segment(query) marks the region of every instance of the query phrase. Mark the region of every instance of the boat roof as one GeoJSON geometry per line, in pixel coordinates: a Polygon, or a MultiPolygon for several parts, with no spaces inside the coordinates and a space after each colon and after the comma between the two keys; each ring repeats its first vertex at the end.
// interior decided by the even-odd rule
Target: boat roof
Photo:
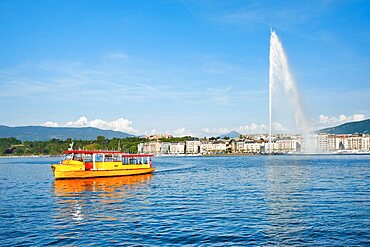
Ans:
{"type": "Polygon", "coordinates": [[[125,157],[152,157],[155,155],[151,154],[130,154],[118,151],[114,151],[98,150],[66,150],[62,153],[65,154],[100,154],[119,155],[125,157]]]}

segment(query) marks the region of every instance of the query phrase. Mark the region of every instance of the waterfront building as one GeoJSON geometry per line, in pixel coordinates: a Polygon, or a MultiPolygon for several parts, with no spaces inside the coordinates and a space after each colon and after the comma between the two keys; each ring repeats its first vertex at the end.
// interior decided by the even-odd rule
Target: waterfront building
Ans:
{"type": "Polygon", "coordinates": [[[348,150],[362,150],[362,137],[360,136],[351,136],[347,138],[346,139],[347,145],[346,145],[348,150]]]}
{"type": "Polygon", "coordinates": [[[163,154],[170,154],[170,149],[171,143],[169,142],[163,142],[159,145],[161,145],[160,148],[160,153],[163,154]]]}
{"type": "Polygon", "coordinates": [[[227,145],[227,152],[231,153],[235,153],[236,145],[235,139],[231,139],[226,143],[227,145]]]}
{"type": "Polygon", "coordinates": [[[350,135],[336,135],[335,138],[335,150],[348,150],[348,146],[347,139],[350,135]]]}
{"type": "Polygon", "coordinates": [[[139,143],[137,147],[138,151],[138,153],[144,153],[144,143],[139,143]]]}
{"type": "Polygon", "coordinates": [[[238,141],[237,143],[236,141],[235,148],[236,153],[243,153],[244,151],[244,141],[238,141]]]}
{"type": "Polygon", "coordinates": [[[316,147],[317,147],[319,151],[329,151],[333,152],[334,151],[345,150],[364,151],[368,151],[369,149],[369,136],[367,135],[359,135],[343,134],[339,135],[327,134],[319,134],[317,137],[316,147]]]}
{"type": "Polygon", "coordinates": [[[215,142],[202,142],[200,145],[200,153],[203,154],[207,154],[222,153],[226,153],[228,147],[227,143],[230,143],[228,142],[217,141],[215,142]]]}
{"type": "Polygon", "coordinates": [[[328,145],[327,143],[328,148],[327,150],[332,152],[333,151],[337,150],[336,149],[335,144],[335,135],[329,135],[328,138],[328,145]]]}
{"type": "Polygon", "coordinates": [[[362,143],[361,147],[362,147],[361,151],[370,151],[370,136],[368,135],[363,135],[362,138],[362,143]]]}
{"type": "Polygon", "coordinates": [[[263,144],[263,142],[255,141],[254,142],[250,141],[237,141],[235,145],[235,152],[238,153],[260,153],[261,151],[261,147],[263,144]]]}
{"type": "Polygon", "coordinates": [[[180,142],[178,143],[171,143],[170,146],[170,153],[173,154],[185,154],[185,143],[180,142]]]}
{"type": "MultiPolygon", "coordinates": [[[[143,153],[166,154],[172,154],[176,155],[181,154],[209,154],[232,153],[267,153],[271,152],[276,153],[291,153],[305,151],[304,146],[302,149],[303,137],[300,135],[287,136],[285,135],[275,135],[271,147],[267,140],[256,138],[254,140],[252,136],[247,136],[245,140],[238,138],[228,140],[218,139],[203,139],[202,141],[194,140],[190,141],[173,143],[167,142],[153,141],[146,143],[142,143],[138,144],[138,152],[143,153]]],[[[315,143],[315,150],[323,152],[350,151],[357,151],[370,152],[370,135],[345,135],[319,134],[314,137],[315,143]]]]}
{"type": "Polygon", "coordinates": [[[261,151],[261,146],[262,144],[258,142],[245,142],[244,145],[244,152],[247,153],[254,153],[254,154],[262,152],[261,151]]]}
{"type": "Polygon", "coordinates": [[[269,143],[270,142],[267,142],[263,143],[262,151],[264,151],[266,153],[271,153],[276,152],[277,148],[277,144],[275,142],[269,143]]]}
{"type": "Polygon", "coordinates": [[[199,154],[200,152],[200,146],[201,142],[196,140],[192,140],[194,141],[186,141],[186,153],[189,154],[199,154]]]}
{"type": "Polygon", "coordinates": [[[200,153],[203,154],[209,154],[213,152],[214,151],[213,148],[214,148],[212,143],[207,141],[208,142],[201,142],[200,147],[200,153]]]}
{"type": "Polygon", "coordinates": [[[329,151],[330,149],[329,139],[329,135],[327,134],[321,133],[319,134],[318,134],[315,140],[316,140],[316,145],[315,145],[319,151],[324,152],[329,151]]]}
{"type": "Polygon", "coordinates": [[[227,149],[227,147],[226,143],[222,142],[217,142],[213,143],[213,148],[214,152],[219,153],[225,153],[227,149]]]}
{"type": "Polygon", "coordinates": [[[151,153],[156,154],[160,153],[161,147],[161,143],[157,141],[155,142],[142,143],[138,144],[138,152],[145,153],[151,153]]]}
{"type": "Polygon", "coordinates": [[[276,152],[283,153],[292,152],[296,152],[297,150],[297,143],[300,143],[296,140],[290,139],[282,139],[280,140],[276,140],[274,147],[274,151],[276,152]]]}
{"type": "Polygon", "coordinates": [[[148,144],[148,148],[149,146],[148,152],[151,153],[157,154],[160,153],[161,147],[161,143],[157,141],[153,142],[149,142],[148,144]]]}

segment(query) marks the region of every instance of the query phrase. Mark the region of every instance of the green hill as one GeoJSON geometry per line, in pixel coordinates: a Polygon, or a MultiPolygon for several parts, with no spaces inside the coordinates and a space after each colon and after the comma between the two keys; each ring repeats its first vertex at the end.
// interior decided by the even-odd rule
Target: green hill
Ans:
{"type": "Polygon", "coordinates": [[[370,118],[366,120],[353,122],[345,123],[335,127],[327,128],[317,131],[319,133],[338,134],[352,134],[356,133],[361,134],[370,134],[370,118]]]}
{"type": "Polygon", "coordinates": [[[107,130],[102,130],[97,128],[89,127],[80,128],[66,127],[55,127],[33,126],[27,126],[11,127],[0,125],[0,138],[6,138],[13,137],[19,140],[24,141],[45,141],[53,139],[65,140],[68,138],[84,140],[95,140],[97,136],[103,136],[108,139],[116,138],[120,138],[133,137],[134,135],[129,134],[117,131],[107,130]]]}

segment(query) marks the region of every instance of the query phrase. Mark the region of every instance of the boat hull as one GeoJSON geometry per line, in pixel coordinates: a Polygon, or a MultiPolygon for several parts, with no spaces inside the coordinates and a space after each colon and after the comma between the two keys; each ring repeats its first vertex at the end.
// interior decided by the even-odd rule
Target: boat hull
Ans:
{"type": "Polygon", "coordinates": [[[67,179],[84,178],[105,177],[127,176],[152,173],[155,169],[156,168],[141,168],[137,169],[131,169],[109,170],[101,170],[79,171],[60,171],[54,170],[54,175],[55,179],[67,179]]]}

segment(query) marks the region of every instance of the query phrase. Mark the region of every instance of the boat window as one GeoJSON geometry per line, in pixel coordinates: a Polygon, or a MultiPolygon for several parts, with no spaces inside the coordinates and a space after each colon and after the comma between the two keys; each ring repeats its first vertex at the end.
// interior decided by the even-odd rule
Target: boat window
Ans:
{"type": "Polygon", "coordinates": [[[109,162],[113,161],[113,157],[110,155],[105,155],[105,160],[103,161],[108,162],[109,162]]]}
{"type": "Polygon", "coordinates": [[[102,162],[103,160],[103,155],[101,154],[96,154],[95,159],[96,162],[102,162]]]}
{"type": "Polygon", "coordinates": [[[73,159],[74,160],[78,161],[82,161],[83,159],[82,158],[82,154],[74,154],[73,159]]]}
{"type": "Polygon", "coordinates": [[[92,155],[88,154],[86,154],[83,156],[84,162],[91,162],[92,160],[92,155]]]}
{"type": "Polygon", "coordinates": [[[72,160],[73,156],[73,154],[64,154],[62,158],[62,160],[72,160]]]}
{"type": "Polygon", "coordinates": [[[123,157],[123,164],[130,164],[130,159],[127,157],[123,157]]]}
{"type": "Polygon", "coordinates": [[[137,159],[135,158],[130,158],[130,159],[129,163],[132,164],[137,164],[137,159]]]}
{"type": "Polygon", "coordinates": [[[119,161],[122,161],[122,157],[119,155],[114,155],[113,157],[113,161],[117,161],[115,162],[119,161]]]}

